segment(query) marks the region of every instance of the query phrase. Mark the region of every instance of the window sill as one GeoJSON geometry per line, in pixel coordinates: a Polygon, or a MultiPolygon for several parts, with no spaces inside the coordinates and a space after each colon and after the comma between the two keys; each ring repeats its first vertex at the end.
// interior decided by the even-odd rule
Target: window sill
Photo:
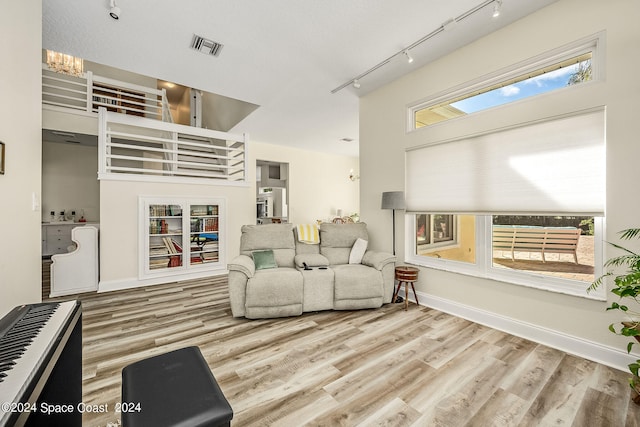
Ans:
{"type": "Polygon", "coordinates": [[[606,294],[604,286],[590,293],[585,292],[590,283],[575,280],[565,279],[515,271],[499,271],[493,268],[485,270],[478,265],[456,261],[415,256],[407,258],[406,262],[417,266],[487,279],[518,286],[525,286],[531,288],[599,301],[606,301],[606,294]]]}

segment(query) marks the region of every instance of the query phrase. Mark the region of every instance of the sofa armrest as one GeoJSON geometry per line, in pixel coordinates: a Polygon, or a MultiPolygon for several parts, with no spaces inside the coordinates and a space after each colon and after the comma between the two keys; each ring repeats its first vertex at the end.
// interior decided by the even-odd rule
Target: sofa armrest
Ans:
{"type": "Polygon", "coordinates": [[[376,269],[381,271],[386,265],[391,263],[395,263],[397,259],[394,255],[387,253],[383,252],[371,251],[367,251],[364,255],[362,260],[362,264],[376,269]]]}
{"type": "Polygon", "coordinates": [[[228,263],[228,271],[236,271],[240,272],[244,274],[249,278],[253,277],[255,273],[255,266],[254,262],[252,258],[246,255],[238,255],[228,263]]]}

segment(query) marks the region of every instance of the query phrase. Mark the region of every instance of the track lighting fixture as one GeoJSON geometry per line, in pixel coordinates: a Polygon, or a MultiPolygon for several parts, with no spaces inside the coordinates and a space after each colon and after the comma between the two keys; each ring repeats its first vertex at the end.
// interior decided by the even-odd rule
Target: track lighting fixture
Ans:
{"type": "Polygon", "coordinates": [[[494,6],[494,10],[492,16],[494,18],[495,18],[499,17],[501,12],[502,0],[496,0],[494,6]]]}
{"type": "Polygon", "coordinates": [[[413,60],[409,51],[441,33],[441,32],[451,30],[461,22],[494,3],[494,10],[493,14],[494,18],[499,16],[503,0],[485,0],[470,9],[455,17],[448,20],[420,39],[405,47],[401,50],[393,54],[372,67],[330,91],[333,94],[351,85],[355,88],[360,88],[359,80],[365,77],[373,72],[389,63],[399,55],[405,55],[410,64],[413,60]]]}
{"type": "Polygon", "coordinates": [[[410,54],[408,50],[405,50],[404,53],[407,58],[407,62],[410,63],[412,63],[414,60],[412,56],[410,54]]]}
{"type": "Polygon", "coordinates": [[[109,14],[113,19],[118,20],[120,16],[121,12],[121,10],[116,4],[115,0],[110,0],[110,9],[109,14]]]}

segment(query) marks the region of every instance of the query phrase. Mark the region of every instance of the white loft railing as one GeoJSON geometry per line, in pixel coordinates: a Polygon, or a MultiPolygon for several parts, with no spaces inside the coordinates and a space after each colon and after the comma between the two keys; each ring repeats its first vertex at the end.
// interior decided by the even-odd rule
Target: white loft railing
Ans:
{"type": "Polygon", "coordinates": [[[246,185],[247,181],[246,169],[247,157],[247,136],[193,127],[111,112],[102,107],[98,114],[98,125],[99,179],[126,180],[183,183],[246,185]]]}
{"type": "Polygon", "coordinates": [[[98,108],[103,107],[110,111],[169,122],[173,123],[165,89],[150,88],[95,75],[89,71],[78,77],[71,76],[51,71],[43,63],[42,76],[42,99],[43,105],[70,109],[92,113],[98,113],[98,108]]]}

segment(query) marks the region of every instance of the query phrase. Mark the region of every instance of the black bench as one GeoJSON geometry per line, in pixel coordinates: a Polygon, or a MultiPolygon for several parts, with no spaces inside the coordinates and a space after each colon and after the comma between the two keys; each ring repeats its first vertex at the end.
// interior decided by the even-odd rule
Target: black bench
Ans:
{"type": "Polygon", "coordinates": [[[217,383],[199,348],[194,346],[185,348],[149,358],[126,366],[122,371],[122,427],[177,426],[207,427],[230,426],[230,422],[233,417],[233,411],[217,383]]]}

